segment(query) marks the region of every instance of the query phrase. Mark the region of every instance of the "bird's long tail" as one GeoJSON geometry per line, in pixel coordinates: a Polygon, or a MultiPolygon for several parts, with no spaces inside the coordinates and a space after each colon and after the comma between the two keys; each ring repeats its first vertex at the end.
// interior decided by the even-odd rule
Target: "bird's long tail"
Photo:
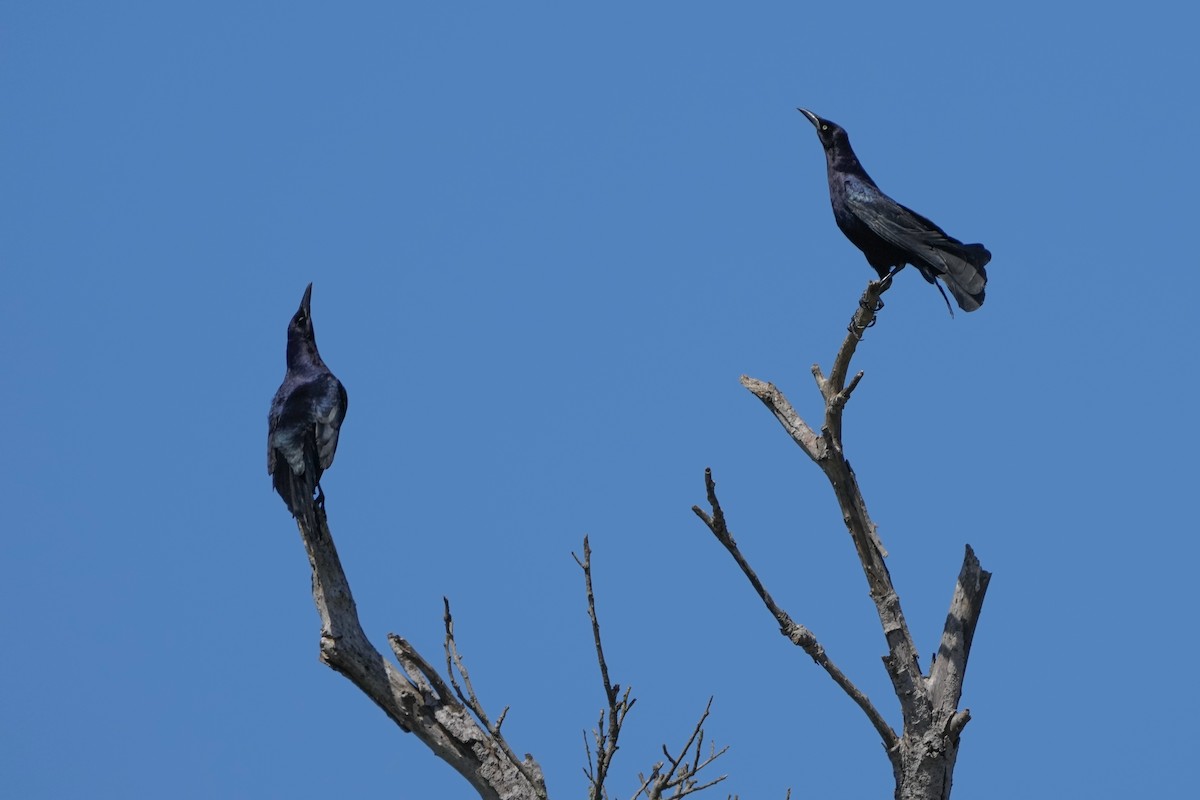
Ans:
{"type": "Polygon", "coordinates": [[[981,244],[963,244],[953,240],[939,242],[935,252],[930,254],[929,263],[920,265],[923,276],[932,284],[940,277],[963,311],[970,312],[980,308],[984,301],[987,278],[985,267],[991,258],[991,253],[981,244]]]}
{"type": "Polygon", "coordinates": [[[299,474],[295,473],[284,459],[280,457],[281,465],[272,476],[275,489],[284,501],[294,518],[305,521],[311,526],[315,521],[315,506],[314,495],[319,477],[319,468],[316,457],[315,443],[312,447],[305,447],[305,458],[304,471],[299,474]]]}
{"type": "Polygon", "coordinates": [[[941,249],[943,270],[939,276],[962,310],[969,312],[983,305],[984,289],[988,283],[988,272],[983,268],[991,259],[991,253],[982,245],[960,245],[956,247],[948,247],[941,249]]]}

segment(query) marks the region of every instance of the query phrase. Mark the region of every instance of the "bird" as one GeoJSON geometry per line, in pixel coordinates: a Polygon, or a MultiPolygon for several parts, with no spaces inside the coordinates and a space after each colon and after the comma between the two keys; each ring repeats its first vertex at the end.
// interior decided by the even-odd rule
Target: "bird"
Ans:
{"type": "Polygon", "coordinates": [[[842,127],[803,108],[797,108],[815,127],[826,156],[830,199],[836,223],[845,236],[861,250],[882,281],[909,264],[915,266],[926,280],[937,287],[953,317],[953,310],[938,280],[943,281],[964,312],[978,310],[984,301],[987,278],[985,268],[992,255],[981,243],[965,244],[949,235],[929,219],[900,204],[881,191],[865,170],[851,147],[848,135],[842,127]]]}
{"type": "Polygon", "coordinates": [[[347,411],[348,399],[345,388],[324,363],[317,348],[311,314],[312,283],[306,289],[299,307],[288,325],[285,376],[271,403],[268,420],[267,466],[275,491],[281,496],[294,518],[313,523],[316,507],[323,504],[323,492],[314,501],[314,492],[320,492],[320,480],[324,471],[332,465],[338,443],[340,429],[347,411]]]}

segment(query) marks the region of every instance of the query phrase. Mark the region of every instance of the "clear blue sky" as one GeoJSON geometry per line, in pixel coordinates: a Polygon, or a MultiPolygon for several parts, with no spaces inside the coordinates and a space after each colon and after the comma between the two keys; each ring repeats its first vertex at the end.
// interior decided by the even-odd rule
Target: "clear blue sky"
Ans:
{"type": "Polygon", "coordinates": [[[394,630],[439,658],[442,596],[449,595],[476,686],[493,712],[508,704],[512,746],[541,760],[554,798],[583,796],[582,737],[602,705],[579,573],[568,554],[590,533],[612,673],[637,694],[611,788],[626,798],[663,741],[677,743],[713,694],[709,737],[730,746],[728,790],[752,798],[887,796],[891,771],[868,721],[803,654],[785,642],[730,560],[691,513],[711,465],[735,534],[777,598],[898,724],[880,657],[886,645],[825,479],[736,380],[743,372],[778,383],[813,421],[819,407],[808,368],[832,355],[871,271],[832,223],[820,146],[797,104],[841,123],[884,191],[993,253],[986,306],[950,320],[936,291],[906,270],[855,361],[867,373],[848,410],[846,440],[922,652],[933,652],[967,541],[995,574],[970,664],[964,704],[972,710],[955,779],[959,797],[1183,797],[1194,784],[1197,696],[1194,635],[1196,355],[1197,18],[1178,4],[1153,2],[1068,13],[1027,1],[968,11],[959,4],[610,4],[582,11],[559,4],[8,3],[0,14],[0,364],[5,375],[2,552],[6,650],[0,670],[0,773],[10,797],[473,797],[467,785],[317,659],[318,629],[300,537],[265,474],[266,407],[282,376],[286,324],[310,280],[319,345],[352,399],[336,462],[325,481],[333,530],[373,641],[394,630]]]}

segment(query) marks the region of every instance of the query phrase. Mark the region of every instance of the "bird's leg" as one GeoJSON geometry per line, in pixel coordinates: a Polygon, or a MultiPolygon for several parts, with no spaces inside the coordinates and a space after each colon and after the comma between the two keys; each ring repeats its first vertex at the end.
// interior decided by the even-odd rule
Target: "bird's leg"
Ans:
{"type": "Polygon", "coordinates": [[[883,308],[883,302],[877,299],[874,310],[872,309],[865,299],[860,298],[860,308],[870,316],[870,320],[864,325],[857,323],[860,314],[856,312],[847,328],[848,332],[855,337],[858,341],[862,340],[865,330],[875,325],[877,321],[877,314],[879,310],[883,308]]]}
{"type": "Polygon", "coordinates": [[[879,279],[870,283],[868,289],[860,299],[859,304],[863,313],[856,312],[847,330],[853,336],[860,342],[866,329],[876,325],[878,312],[882,310],[885,305],[880,295],[889,288],[893,277],[905,264],[901,264],[884,271],[877,267],[877,271],[881,272],[879,279]],[[869,317],[869,321],[864,324],[858,321],[864,317],[869,317]]]}
{"type": "MultiPolygon", "coordinates": [[[[879,280],[875,282],[880,294],[890,288],[893,276],[901,270],[906,265],[900,264],[889,269],[887,273],[880,276],[879,280]]],[[[885,306],[884,302],[882,298],[878,298],[876,303],[875,312],[882,310],[885,306]]]]}
{"type": "Polygon", "coordinates": [[[318,482],[317,487],[317,495],[313,505],[319,509],[324,510],[325,500],[325,496],[322,488],[318,482]]]}
{"type": "Polygon", "coordinates": [[[934,284],[938,289],[943,298],[951,317],[954,318],[954,311],[940,282],[934,280],[934,284]]]}

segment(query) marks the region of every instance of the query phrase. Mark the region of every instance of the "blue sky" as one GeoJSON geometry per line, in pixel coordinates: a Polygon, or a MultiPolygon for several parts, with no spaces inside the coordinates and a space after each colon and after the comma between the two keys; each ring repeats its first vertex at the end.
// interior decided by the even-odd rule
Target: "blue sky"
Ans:
{"type": "Polygon", "coordinates": [[[1184,797],[1196,746],[1195,642],[1185,617],[1193,599],[1196,357],[1193,318],[1197,84],[1194,12],[1158,2],[1066,13],[1040,3],[963,4],[611,4],[585,10],[560,4],[72,3],[7,4],[0,14],[0,359],[6,377],[3,552],[7,650],[0,672],[0,772],[12,797],[472,797],[469,787],[317,659],[317,623],[301,541],[265,473],[266,407],[282,376],[286,324],[310,280],[319,346],[351,397],[337,461],[325,479],[331,521],[368,633],[381,648],[392,630],[439,658],[442,596],[449,595],[474,684],[494,713],[509,704],[509,741],[544,765],[552,797],[582,797],[582,737],[602,705],[579,573],[569,555],[590,534],[610,668],[637,696],[611,783],[625,797],[664,743],[678,743],[713,694],[708,737],[727,745],[728,790],[749,798],[880,796],[891,790],[889,765],[867,720],[802,653],[787,644],[724,552],[691,513],[711,465],[734,533],[776,598],[898,725],[881,656],[886,645],[825,479],[736,380],[743,373],[778,383],[813,422],[820,406],[807,369],[830,360],[871,269],[832,223],[820,147],[798,104],[845,125],[865,166],[887,193],[993,253],[986,306],[950,320],[936,291],[907,270],[855,361],[867,373],[847,412],[846,440],[920,649],[933,652],[967,541],[994,575],[969,667],[956,797],[1184,797]]]}

